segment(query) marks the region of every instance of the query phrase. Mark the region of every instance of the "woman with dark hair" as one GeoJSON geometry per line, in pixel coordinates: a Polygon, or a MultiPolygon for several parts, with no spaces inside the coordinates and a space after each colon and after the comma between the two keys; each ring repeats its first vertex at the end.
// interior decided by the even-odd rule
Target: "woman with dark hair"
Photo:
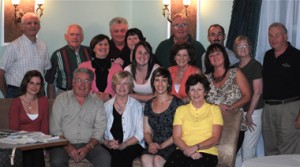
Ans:
{"type": "Polygon", "coordinates": [[[185,44],[175,44],[171,50],[171,52],[170,61],[173,66],[169,67],[169,71],[170,71],[173,82],[172,87],[172,94],[183,100],[183,102],[187,103],[190,100],[188,96],[185,91],[185,83],[188,78],[191,74],[200,73],[198,74],[202,73],[200,69],[198,67],[194,66],[195,62],[195,50],[193,46],[187,43],[183,43],[185,44]]]}
{"type": "Polygon", "coordinates": [[[144,138],[148,146],[141,158],[142,163],[143,167],[162,167],[170,155],[177,147],[173,144],[172,133],[172,127],[175,110],[184,103],[178,98],[170,94],[171,90],[172,81],[171,76],[168,70],[159,66],[153,73],[151,80],[151,86],[153,91],[156,96],[148,101],[145,105],[144,114],[144,138]]]}
{"type": "Polygon", "coordinates": [[[205,98],[210,89],[210,84],[206,77],[202,74],[192,74],[188,79],[185,85],[186,91],[189,96],[191,100],[188,104],[178,107],[175,114],[173,125],[173,139],[178,149],[174,151],[166,162],[165,167],[194,167],[198,166],[209,167],[215,167],[218,162],[218,151],[216,146],[220,141],[222,130],[223,122],[222,115],[220,109],[217,105],[206,103],[205,98]]]}
{"type": "Polygon", "coordinates": [[[159,65],[154,63],[154,54],[153,54],[151,45],[148,42],[144,41],[139,41],[141,42],[137,43],[133,51],[133,55],[132,64],[126,67],[124,70],[130,72],[132,75],[134,79],[134,86],[133,91],[135,92],[130,95],[130,96],[140,101],[141,102],[145,102],[152,98],[154,96],[151,88],[151,84],[150,82],[153,71],[159,67],[159,65]]]}
{"type": "Polygon", "coordinates": [[[112,62],[107,58],[109,51],[109,39],[106,35],[100,34],[99,34],[92,39],[90,43],[90,48],[92,52],[92,54],[93,60],[84,62],[80,64],[79,63],[79,68],[87,68],[93,71],[95,75],[92,85],[92,87],[91,92],[96,93],[99,98],[105,102],[106,101],[110,99],[115,94],[112,88],[112,81],[111,81],[114,74],[118,72],[123,70],[121,66],[118,64],[112,62]]]}
{"type": "MultiPolygon", "coordinates": [[[[221,109],[223,116],[227,116],[227,113],[234,110],[238,110],[243,111],[242,107],[250,101],[251,97],[250,87],[247,79],[239,68],[230,68],[229,58],[225,49],[222,45],[216,43],[210,45],[207,50],[205,56],[205,63],[207,75],[208,81],[209,79],[211,89],[206,98],[207,102],[218,105],[221,109]]],[[[241,126],[241,130],[237,150],[240,148],[243,141],[244,136],[245,126],[241,126]]]]}
{"type": "Polygon", "coordinates": [[[116,93],[116,95],[111,99],[104,104],[107,116],[107,124],[106,129],[104,135],[104,144],[105,148],[110,152],[111,158],[111,167],[132,167],[132,163],[135,158],[140,156],[143,150],[144,145],[143,134],[143,108],[139,101],[129,96],[129,94],[134,86],[132,77],[130,73],[126,71],[122,71],[115,74],[112,79],[112,86],[116,93]]]}
{"type": "Polygon", "coordinates": [[[136,44],[141,41],[145,41],[146,39],[143,35],[143,34],[141,30],[137,28],[133,28],[129,29],[126,33],[125,38],[127,47],[130,49],[130,62],[132,62],[133,52],[134,49],[136,44]]]}
{"type": "MultiPolygon", "coordinates": [[[[40,131],[45,134],[49,134],[49,123],[48,100],[44,95],[44,80],[40,72],[36,70],[32,70],[27,72],[24,77],[21,83],[20,90],[21,95],[13,100],[11,106],[9,116],[9,125],[10,129],[18,131],[22,130],[31,132],[34,131],[40,131]]],[[[34,149],[36,150],[23,151],[23,167],[44,167],[45,165],[44,158],[43,149],[34,149]]]]}

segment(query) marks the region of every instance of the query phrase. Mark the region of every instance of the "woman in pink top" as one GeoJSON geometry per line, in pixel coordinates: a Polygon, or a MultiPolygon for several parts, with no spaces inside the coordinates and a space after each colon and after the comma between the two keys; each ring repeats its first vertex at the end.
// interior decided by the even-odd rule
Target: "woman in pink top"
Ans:
{"type": "Polygon", "coordinates": [[[173,83],[172,85],[172,89],[171,93],[181,99],[185,103],[187,103],[190,99],[186,92],[185,88],[185,84],[188,78],[191,74],[200,73],[198,74],[202,73],[200,69],[195,66],[194,67],[195,61],[195,48],[191,45],[187,43],[183,43],[185,44],[175,44],[172,49],[171,52],[170,61],[173,66],[169,67],[169,69],[173,83]]]}
{"type": "Polygon", "coordinates": [[[121,66],[118,64],[110,62],[107,58],[109,51],[110,44],[109,43],[109,39],[106,35],[100,34],[99,34],[92,39],[90,43],[90,48],[92,52],[92,54],[93,60],[84,62],[79,65],[79,68],[87,68],[93,71],[95,75],[92,85],[92,87],[91,92],[96,93],[99,98],[105,102],[106,101],[110,99],[115,94],[112,88],[112,78],[114,74],[118,72],[123,70],[121,66]]]}
{"type": "MultiPolygon", "coordinates": [[[[9,115],[9,125],[10,129],[18,131],[22,130],[31,132],[36,131],[40,131],[45,134],[49,134],[49,119],[48,104],[48,100],[46,96],[44,96],[44,80],[40,72],[36,70],[32,70],[27,72],[24,77],[21,83],[20,90],[20,96],[14,99],[12,102],[9,115]]],[[[35,149],[33,150],[23,151],[23,167],[44,167],[45,165],[44,158],[43,149],[35,149]]]]}

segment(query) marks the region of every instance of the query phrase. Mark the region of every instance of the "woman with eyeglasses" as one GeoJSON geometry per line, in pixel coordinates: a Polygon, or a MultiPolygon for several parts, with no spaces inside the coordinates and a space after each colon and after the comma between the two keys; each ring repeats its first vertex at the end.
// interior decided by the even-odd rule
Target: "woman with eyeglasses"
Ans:
{"type": "MultiPolygon", "coordinates": [[[[228,112],[236,111],[237,110],[242,111],[243,106],[249,102],[251,98],[251,93],[249,84],[246,78],[240,69],[236,68],[230,68],[230,64],[228,56],[223,45],[215,43],[209,46],[206,52],[205,57],[205,62],[207,77],[210,83],[211,90],[209,92],[206,99],[208,103],[214,104],[218,105],[221,109],[223,117],[229,116],[228,112]]],[[[237,148],[238,151],[241,146],[244,138],[244,131],[247,130],[244,126],[241,126],[241,129],[237,148]]]]}
{"type": "Polygon", "coordinates": [[[106,35],[100,34],[99,34],[92,39],[90,43],[90,48],[92,52],[92,57],[94,58],[90,61],[87,61],[82,63],[77,67],[82,68],[87,68],[93,71],[95,75],[94,79],[92,83],[92,87],[91,92],[96,93],[99,98],[105,102],[106,101],[110,99],[115,94],[113,90],[111,85],[112,81],[111,81],[114,74],[120,71],[123,71],[122,67],[118,64],[112,62],[107,58],[109,51],[110,44],[109,43],[109,39],[106,35]]]}
{"type": "MultiPolygon", "coordinates": [[[[20,87],[20,93],[21,95],[13,100],[11,106],[9,116],[9,125],[10,129],[18,131],[24,130],[29,132],[38,131],[42,132],[45,134],[49,134],[49,119],[48,104],[48,100],[46,96],[44,96],[44,80],[40,72],[36,70],[31,70],[33,71],[29,71],[25,74],[20,87]]],[[[23,167],[44,167],[45,165],[43,149],[35,149],[33,150],[23,151],[23,167]]]]}
{"type": "Polygon", "coordinates": [[[143,108],[139,101],[129,96],[129,94],[132,90],[134,86],[132,77],[130,73],[126,71],[122,71],[115,74],[112,79],[112,86],[116,93],[116,95],[111,99],[104,104],[105,109],[107,114],[107,126],[104,135],[104,147],[110,152],[111,158],[111,167],[132,167],[133,160],[141,154],[143,150],[144,145],[143,132],[143,108]]]}
{"type": "MultiPolygon", "coordinates": [[[[251,101],[246,104],[243,108],[247,126],[248,126],[248,131],[246,131],[243,143],[237,157],[241,166],[242,162],[256,157],[257,147],[259,139],[261,135],[262,122],[261,118],[263,110],[263,104],[262,93],[263,89],[262,70],[262,65],[256,60],[252,56],[252,46],[250,41],[248,37],[242,35],[237,37],[234,41],[234,51],[240,61],[233,66],[240,68],[245,75],[249,83],[251,90],[252,98],[251,96],[251,101]]],[[[260,148],[260,152],[263,152],[263,148],[260,148]]]]}

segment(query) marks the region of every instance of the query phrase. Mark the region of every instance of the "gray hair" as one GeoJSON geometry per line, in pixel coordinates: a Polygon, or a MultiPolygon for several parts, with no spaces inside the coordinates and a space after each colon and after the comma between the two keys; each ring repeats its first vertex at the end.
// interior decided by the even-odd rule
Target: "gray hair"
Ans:
{"type": "Polygon", "coordinates": [[[93,71],[89,70],[91,69],[85,68],[77,68],[73,73],[73,77],[77,75],[79,73],[84,73],[89,75],[89,77],[91,80],[92,82],[94,79],[94,75],[93,71]]]}
{"type": "Polygon", "coordinates": [[[80,29],[82,35],[84,35],[84,34],[83,30],[81,26],[77,24],[72,24],[68,26],[66,30],[66,33],[64,34],[68,34],[70,28],[72,27],[76,27],[80,29]]]}
{"type": "Polygon", "coordinates": [[[25,13],[21,19],[21,24],[25,24],[24,23],[29,16],[31,16],[37,18],[40,23],[40,20],[37,14],[32,12],[28,12],[26,13],[25,13]]]}
{"type": "Polygon", "coordinates": [[[285,26],[285,25],[279,22],[275,22],[273,23],[269,26],[269,30],[274,27],[280,27],[283,31],[283,33],[287,33],[288,32],[286,27],[285,26]]]}
{"type": "Polygon", "coordinates": [[[126,19],[122,17],[116,17],[112,19],[109,24],[110,28],[111,28],[113,24],[123,24],[121,23],[128,25],[128,23],[126,19]]]}

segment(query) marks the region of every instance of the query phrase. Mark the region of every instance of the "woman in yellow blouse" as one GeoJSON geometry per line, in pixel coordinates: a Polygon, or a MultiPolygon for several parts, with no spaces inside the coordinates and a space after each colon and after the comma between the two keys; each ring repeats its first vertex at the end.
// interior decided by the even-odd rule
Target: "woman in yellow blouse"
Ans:
{"type": "Polygon", "coordinates": [[[219,107],[212,104],[206,103],[205,97],[210,89],[208,80],[204,75],[200,74],[192,74],[188,79],[185,85],[186,87],[186,92],[189,96],[191,100],[188,104],[178,107],[175,114],[173,125],[173,139],[175,144],[177,145],[178,149],[173,152],[167,161],[165,167],[194,167],[198,166],[213,167],[217,165],[218,161],[217,157],[218,153],[216,146],[220,141],[223,123],[222,115],[219,107]]]}

